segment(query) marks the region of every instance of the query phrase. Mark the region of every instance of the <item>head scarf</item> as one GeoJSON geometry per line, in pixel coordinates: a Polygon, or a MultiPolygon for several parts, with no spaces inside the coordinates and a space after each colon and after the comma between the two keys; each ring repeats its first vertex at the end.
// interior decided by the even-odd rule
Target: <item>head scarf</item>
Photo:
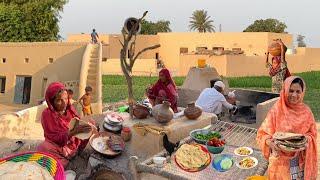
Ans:
{"type": "Polygon", "coordinates": [[[300,153],[299,162],[305,162],[304,173],[305,179],[315,179],[317,172],[317,147],[316,143],[317,133],[315,121],[313,114],[309,107],[303,103],[303,99],[306,91],[306,85],[302,78],[295,76],[289,76],[284,82],[283,87],[280,93],[280,98],[278,102],[274,105],[267,115],[265,120],[259,129],[257,135],[257,139],[260,146],[266,158],[269,158],[270,152],[269,146],[265,144],[266,140],[273,137],[271,136],[276,132],[289,132],[293,133],[302,134],[306,136],[308,140],[308,144],[306,149],[304,152],[300,153]],[[298,104],[290,104],[288,100],[289,93],[290,87],[294,79],[300,78],[303,82],[303,90],[300,98],[298,104]]]}
{"type": "MultiPolygon", "coordinates": [[[[271,77],[274,76],[281,71],[281,56],[276,56],[272,57],[272,62],[274,62],[276,63],[274,67],[274,64],[272,63],[272,67],[270,69],[269,74],[271,77]]],[[[288,77],[292,76],[291,75],[291,74],[288,68],[286,68],[285,71],[286,71],[285,73],[284,80],[288,77]]]]}

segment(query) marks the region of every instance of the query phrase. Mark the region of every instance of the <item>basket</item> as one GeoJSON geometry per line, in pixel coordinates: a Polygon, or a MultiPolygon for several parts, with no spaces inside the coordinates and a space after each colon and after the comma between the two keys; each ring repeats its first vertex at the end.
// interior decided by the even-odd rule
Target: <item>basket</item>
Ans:
{"type": "Polygon", "coordinates": [[[47,169],[51,176],[54,177],[55,180],[63,180],[65,179],[64,174],[64,169],[61,163],[55,159],[52,155],[42,152],[24,152],[26,153],[22,153],[14,155],[4,158],[0,159],[0,165],[8,161],[15,162],[30,162],[32,161],[37,163],[46,169],[47,169]]]}

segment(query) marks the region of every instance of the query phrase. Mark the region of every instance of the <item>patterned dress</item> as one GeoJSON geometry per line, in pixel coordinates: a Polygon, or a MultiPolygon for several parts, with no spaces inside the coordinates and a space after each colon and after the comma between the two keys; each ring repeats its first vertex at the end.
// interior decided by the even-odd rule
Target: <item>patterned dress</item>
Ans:
{"type": "MultiPolygon", "coordinates": [[[[272,92],[275,93],[280,93],[283,83],[283,82],[285,78],[287,66],[287,63],[285,62],[281,62],[280,68],[279,72],[278,72],[273,76],[272,77],[272,92]]],[[[272,69],[272,64],[268,63],[267,62],[266,66],[269,70],[272,69]]]]}

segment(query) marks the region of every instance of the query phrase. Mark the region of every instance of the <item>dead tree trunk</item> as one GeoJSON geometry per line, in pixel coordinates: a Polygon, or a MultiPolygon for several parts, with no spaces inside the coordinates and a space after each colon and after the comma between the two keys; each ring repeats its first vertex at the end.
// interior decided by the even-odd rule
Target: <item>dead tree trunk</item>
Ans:
{"type": "Polygon", "coordinates": [[[155,49],[160,47],[160,45],[158,44],[153,46],[147,47],[143,49],[136,54],[135,53],[136,37],[138,32],[135,30],[137,30],[140,23],[146,15],[148,11],[146,11],[141,18],[138,19],[137,23],[135,23],[129,32],[125,32],[123,27],[122,29],[123,41],[123,43],[120,39],[119,41],[122,47],[121,51],[120,52],[120,60],[121,68],[126,79],[128,87],[128,100],[130,117],[132,118],[133,116],[134,97],[133,93],[133,89],[132,84],[133,86],[132,79],[132,69],[137,58],[143,53],[149,50],[155,49]],[[129,49],[129,55],[128,53],[127,55],[128,51],[129,49]]]}

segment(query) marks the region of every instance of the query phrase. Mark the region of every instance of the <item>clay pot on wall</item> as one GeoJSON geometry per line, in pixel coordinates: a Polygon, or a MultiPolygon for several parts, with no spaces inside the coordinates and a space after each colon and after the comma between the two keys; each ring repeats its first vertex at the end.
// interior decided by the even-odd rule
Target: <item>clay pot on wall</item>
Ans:
{"type": "Polygon", "coordinates": [[[194,104],[196,103],[194,102],[190,102],[187,107],[184,111],[184,115],[189,119],[193,119],[192,120],[196,119],[201,116],[202,112],[202,109],[194,104]]]}
{"type": "Polygon", "coordinates": [[[147,118],[147,117],[149,114],[148,108],[142,105],[138,104],[136,104],[133,109],[133,114],[136,118],[141,119],[143,119],[147,118]]]}
{"type": "Polygon", "coordinates": [[[163,101],[163,104],[159,104],[153,107],[152,110],[152,114],[155,119],[160,123],[166,123],[170,122],[173,118],[174,111],[170,108],[171,103],[167,101],[163,101]]]}

